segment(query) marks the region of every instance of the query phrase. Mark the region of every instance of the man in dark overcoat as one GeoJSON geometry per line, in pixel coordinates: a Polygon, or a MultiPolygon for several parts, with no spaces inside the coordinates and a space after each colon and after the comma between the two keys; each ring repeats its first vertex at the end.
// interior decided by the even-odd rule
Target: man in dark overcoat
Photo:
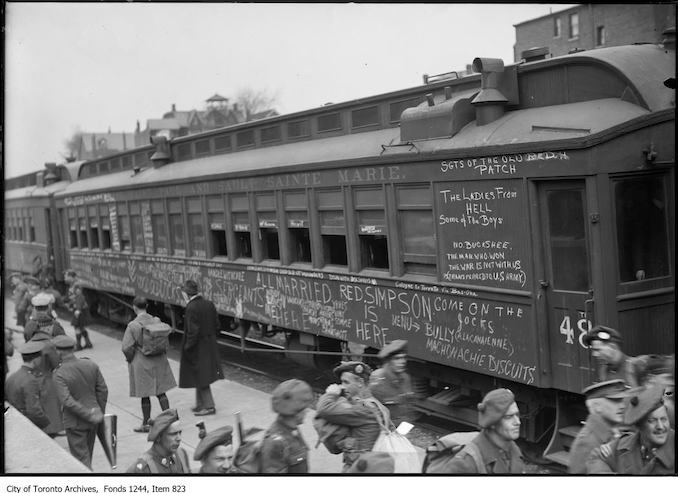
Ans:
{"type": "Polygon", "coordinates": [[[40,400],[40,394],[43,376],[40,370],[44,343],[36,341],[29,341],[18,348],[22,356],[23,364],[17,371],[9,375],[5,383],[5,399],[39,428],[44,429],[51,423],[40,400]]]}
{"type": "Polygon", "coordinates": [[[103,421],[108,394],[108,388],[98,366],[92,361],[86,358],[76,358],[74,354],[75,340],[65,335],[54,337],[53,341],[61,358],[61,365],[54,370],[54,379],[59,399],[63,406],[64,424],[70,451],[73,456],[91,469],[92,454],[96,435],[97,426],[103,421]]]}
{"type": "Polygon", "coordinates": [[[128,325],[125,331],[122,342],[122,351],[128,363],[130,388],[130,397],[140,397],[143,419],[141,426],[134,428],[135,432],[146,433],[150,431],[151,404],[150,397],[156,396],[163,412],[169,408],[169,401],[165,393],[176,386],[176,382],[170,367],[167,354],[144,355],[141,350],[143,343],[143,325],[154,323],[154,317],[147,313],[147,298],[137,296],[133,300],[133,309],[136,316],[128,325]]]}
{"type": "Polygon", "coordinates": [[[201,296],[196,282],[192,280],[187,280],[182,287],[182,294],[186,302],[180,366],[179,388],[196,388],[196,404],[192,411],[197,416],[211,415],[216,413],[214,402],[210,387],[211,383],[223,377],[217,349],[218,318],[215,305],[201,296]]]}

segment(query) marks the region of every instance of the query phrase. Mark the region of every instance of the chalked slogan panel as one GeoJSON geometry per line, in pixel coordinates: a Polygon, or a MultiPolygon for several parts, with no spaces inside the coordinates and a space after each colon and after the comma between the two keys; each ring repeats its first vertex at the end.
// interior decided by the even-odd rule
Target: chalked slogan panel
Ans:
{"type": "Polygon", "coordinates": [[[437,185],[436,194],[438,216],[436,220],[440,238],[438,263],[444,281],[472,285],[524,290],[530,288],[528,213],[525,187],[521,180],[477,180],[479,181],[449,182],[437,185]]]}

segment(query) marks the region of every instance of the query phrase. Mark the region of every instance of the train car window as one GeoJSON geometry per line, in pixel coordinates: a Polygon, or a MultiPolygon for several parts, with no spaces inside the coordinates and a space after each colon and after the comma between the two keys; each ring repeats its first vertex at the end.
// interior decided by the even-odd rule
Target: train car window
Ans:
{"type": "Polygon", "coordinates": [[[327,265],[348,266],[346,239],[345,218],[343,202],[343,195],[340,189],[334,190],[319,190],[316,195],[319,212],[320,228],[322,242],[324,262],[327,265]]]}
{"type": "Polygon", "coordinates": [[[69,244],[70,248],[78,248],[78,229],[76,216],[76,212],[74,208],[68,208],[66,211],[68,224],[69,238],[69,244]]]}
{"type": "Polygon", "coordinates": [[[202,200],[199,198],[187,198],[188,217],[189,235],[191,251],[191,256],[202,258],[207,258],[206,247],[206,242],[205,231],[203,223],[202,206],[202,200]]]}
{"type": "Polygon", "coordinates": [[[170,236],[172,244],[172,253],[176,256],[186,256],[186,243],[184,229],[184,223],[181,199],[170,199],[168,203],[169,207],[169,220],[170,236]]]}
{"type": "Polygon", "coordinates": [[[29,226],[28,227],[28,231],[29,235],[28,240],[29,242],[34,243],[36,240],[36,235],[34,221],[34,219],[31,215],[28,219],[29,226]]]}
{"type": "Polygon", "coordinates": [[[412,273],[432,275],[436,275],[436,252],[434,232],[435,230],[432,207],[432,194],[429,186],[421,187],[397,187],[396,194],[398,209],[398,220],[404,263],[404,269],[406,273],[412,273]]]}
{"type": "Polygon", "coordinates": [[[110,167],[110,171],[113,172],[120,171],[122,167],[122,162],[120,158],[116,158],[111,161],[110,167]]]}
{"type": "Polygon", "coordinates": [[[351,111],[351,120],[353,129],[377,125],[380,123],[380,114],[378,105],[365,108],[358,109],[351,111]]]}
{"type": "Polygon", "coordinates": [[[237,251],[235,256],[238,258],[252,258],[252,251],[249,212],[249,202],[246,194],[235,194],[230,196],[230,202],[232,214],[232,221],[237,251]]]}
{"type": "Polygon", "coordinates": [[[153,233],[154,247],[155,253],[163,255],[169,255],[169,238],[168,238],[165,214],[164,200],[151,200],[151,220],[153,233]]]}
{"type": "Polygon", "coordinates": [[[123,156],[122,161],[122,169],[125,170],[132,169],[133,167],[133,156],[131,155],[126,155],[128,156],[123,156]]]}
{"type": "Polygon", "coordinates": [[[261,142],[267,144],[281,141],[281,130],[280,126],[276,125],[277,126],[266,127],[261,129],[260,133],[261,137],[261,142]]]}
{"type": "Polygon", "coordinates": [[[77,211],[78,215],[78,222],[79,240],[78,244],[79,248],[88,248],[87,224],[87,220],[84,207],[79,207],[77,211]]]}
{"type": "Polygon", "coordinates": [[[99,209],[101,221],[101,248],[105,250],[111,250],[111,232],[109,210],[109,205],[100,205],[99,209]]]}
{"type": "Polygon", "coordinates": [[[402,112],[407,108],[414,107],[420,104],[424,100],[420,97],[415,98],[411,98],[406,100],[398,101],[394,102],[389,105],[389,123],[396,123],[400,121],[402,112]]]}
{"type": "Polygon", "coordinates": [[[306,137],[310,135],[310,128],[308,120],[298,120],[300,121],[290,122],[287,125],[287,132],[288,138],[293,139],[299,138],[306,137]]]}
{"type": "Polygon", "coordinates": [[[130,234],[132,241],[132,247],[134,252],[139,253],[144,253],[145,249],[143,231],[143,227],[140,204],[137,201],[129,204],[130,234]]]}
{"type": "Polygon", "coordinates": [[[208,221],[208,225],[210,233],[211,251],[212,257],[227,256],[227,242],[226,229],[224,219],[224,202],[222,196],[209,196],[207,199],[208,221]]]}
{"type": "Polygon", "coordinates": [[[141,168],[142,167],[148,164],[149,160],[149,156],[147,152],[142,152],[134,154],[134,166],[141,168]]]}
{"type": "Polygon", "coordinates": [[[97,208],[96,206],[90,206],[88,210],[89,215],[88,220],[89,218],[90,234],[90,247],[93,249],[100,249],[99,236],[99,220],[97,208]]]}
{"type": "Polygon", "coordinates": [[[664,181],[660,176],[646,176],[648,177],[624,179],[618,181],[614,184],[620,279],[621,282],[637,281],[670,275],[667,212],[667,204],[664,181]]]}
{"type": "Polygon", "coordinates": [[[177,160],[183,160],[190,159],[191,157],[191,142],[187,143],[178,144],[176,148],[177,150],[177,160]]]}
{"type": "Polygon", "coordinates": [[[24,232],[24,222],[23,211],[22,209],[21,214],[21,215],[18,219],[18,225],[19,223],[18,230],[18,237],[19,241],[25,241],[24,232]]]}
{"type": "Polygon", "coordinates": [[[342,129],[341,114],[338,112],[329,114],[317,116],[317,120],[318,132],[324,132],[342,129]]]}
{"type": "Polygon", "coordinates": [[[264,194],[255,194],[255,201],[259,231],[259,237],[263,260],[280,260],[278,225],[275,197],[273,193],[268,193],[264,194]]]}
{"type": "Polygon", "coordinates": [[[247,130],[236,133],[236,144],[238,148],[249,147],[255,145],[255,139],[254,130],[247,130]]]}
{"type": "Polygon", "coordinates": [[[226,152],[231,150],[231,135],[225,135],[214,138],[215,153],[221,153],[226,152]]]}
{"type": "Polygon", "coordinates": [[[381,188],[354,189],[354,197],[358,220],[358,231],[360,243],[360,259],[362,268],[389,269],[387,232],[384,205],[384,194],[381,188]]]}
{"type": "Polygon", "coordinates": [[[118,229],[119,227],[120,243],[121,249],[124,251],[131,251],[131,237],[129,220],[128,215],[128,207],[126,202],[117,203],[118,229]]]}
{"type": "Polygon", "coordinates": [[[210,147],[210,141],[208,140],[200,140],[195,143],[195,150],[196,156],[202,156],[211,154],[210,147]]]}
{"type": "Polygon", "coordinates": [[[290,241],[290,262],[311,262],[311,251],[308,212],[307,199],[306,193],[302,191],[300,192],[286,192],[284,195],[286,218],[290,241]]]}
{"type": "Polygon", "coordinates": [[[547,192],[550,249],[552,255],[553,289],[584,292],[590,288],[588,251],[586,241],[586,228],[583,190],[551,190],[547,192]]]}

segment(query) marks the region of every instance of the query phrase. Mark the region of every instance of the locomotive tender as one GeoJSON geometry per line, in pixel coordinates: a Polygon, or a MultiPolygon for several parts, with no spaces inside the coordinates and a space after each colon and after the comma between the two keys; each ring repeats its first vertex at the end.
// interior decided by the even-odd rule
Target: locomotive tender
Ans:
{"type": "MultiPolygon", "coordinates": [[[[325,352],[365,346],[369,352],[394,339],[407,339],[418,389],[434,395],[421,408],[472,423],[476,413],[462,404],[477,401],[477,394],[501,385],[513,389],[525,415],[523,434],[534,441],[567,425],[567,411],[594,377],[593,362],[581,338],[596,322],[617,328],[623,334],[626,354],[663,353],[674,346],[675,223],[675,92],[663,83],[676,75],[674,46],[645,44],[601,49],[504,67],[501,60],[476,58],[477,75],[426,82],[423,86],[183,137],[81,164],[78,178],[53,192],[53,253],[62,266],[75,269],[92,296],[98,296],[99,310],[113,318],[133,295],[144,295],[180,326],[180,283],[192,277],[217,307],[227,332],[237,325],[264,328],[263,335],[285,334],[286,348],[325,352]]],[[[6,233],[8,267],[28,243],[6,233]]],[[[7,215],[26,206],[18,189],[6,194],[7,215]]]]}

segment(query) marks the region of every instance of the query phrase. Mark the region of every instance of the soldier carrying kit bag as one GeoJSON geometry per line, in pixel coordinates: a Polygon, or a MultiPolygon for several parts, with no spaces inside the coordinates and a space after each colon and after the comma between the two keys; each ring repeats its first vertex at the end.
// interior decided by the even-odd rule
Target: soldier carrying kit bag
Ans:
{"type": "Polygon", "coordinates": [[[146,356],[152,356],[166,353],[169,348],[169,335],[173,330],[171,326],[154,316],[153,322],[148,324],[139,322],[142,328],[141,335],[141,339],[140,352],[146,356]]]}
{"type": "Polygon", "coordinates": [[[457,432],[446,435],[440,438],[433,444],[427,447],[422,469],[422,472],[426,474],[444,474],[448,473],[447,466],[458,453],[464,450],[471,455],[480,474],[484,474],[486,470],[481,458],[479,450],[472,440],[478,436],[479,432],[474,431],[472,432],[457,432]]]}

